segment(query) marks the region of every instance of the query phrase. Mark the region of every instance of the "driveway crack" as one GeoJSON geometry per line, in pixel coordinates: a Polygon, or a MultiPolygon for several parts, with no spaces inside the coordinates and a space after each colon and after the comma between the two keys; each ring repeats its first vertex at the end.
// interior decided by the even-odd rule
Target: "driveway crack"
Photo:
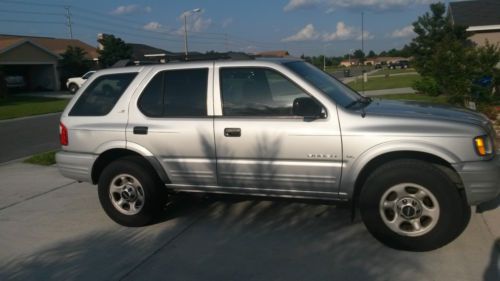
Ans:
{"type": "Polygon", "coordinates": [[[72,181],[72,182],[56,187],[41,193],[28,197],[16,202],[10,204],[2,207],[0,207],[0,211],[15,206],[19,204],[30,200],[44,195],[49,193],[63,188],[73,184],[77,182],[76,181],[72,181]]]}

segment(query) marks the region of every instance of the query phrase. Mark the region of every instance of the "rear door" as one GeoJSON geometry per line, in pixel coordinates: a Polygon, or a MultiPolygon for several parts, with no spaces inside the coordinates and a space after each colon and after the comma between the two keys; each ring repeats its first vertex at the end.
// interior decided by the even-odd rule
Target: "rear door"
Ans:
{"type": "Polygon", "coordinates": [[[128,148],[144,149],[160,160],[172,184],[191,186],[192,185],[216,185],[216,169],[212,111],[213,63],[199,63],[156,67],[139,87],[130,104],[130,111],[129,122],[126,129],[127,143],[128,148]]]}
{"type": "MultiPolygon", "coordinates": [[[[308,120],[292,114],[292,103],[298,97],[312,97],[308,91],[296,83],[280,70],[267,67],[239,66],[229,63],[216,63],[215,73],[215,84],[221,87],[215,87],[215,133],[218,179],[219,184],[226,187],[253,190],[258,193],[269,191],[300,195],[311,193],[336,193],[340,179],[342,164],[340,131],[335,107],[328,112],[324,111],[327,117],[313,120],[308,120]]],[[[317,103],[323,103],[316,97],[317,103]]]]}

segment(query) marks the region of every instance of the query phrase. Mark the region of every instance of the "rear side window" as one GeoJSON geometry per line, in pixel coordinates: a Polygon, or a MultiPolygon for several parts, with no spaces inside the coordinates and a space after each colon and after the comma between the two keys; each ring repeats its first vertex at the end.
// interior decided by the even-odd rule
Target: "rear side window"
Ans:
{"type": "Polygon", "coordinates": [[[71,116],[103,116],[109,113],[131,82],[138,73],[123,73],[121,74],[102,75],[96,79],[88,86],[72,108],[69,114],[71,116]]]}
{"type": "Polygon", "coordinates": [[[198,117],[207,115],[207,108],[206,104],[207,96],[208,69],[188,69],[182,70],[163,71],[157,74],[146,87],[139,99],[138,106],[141,112],[148,117],[198,117]]]}

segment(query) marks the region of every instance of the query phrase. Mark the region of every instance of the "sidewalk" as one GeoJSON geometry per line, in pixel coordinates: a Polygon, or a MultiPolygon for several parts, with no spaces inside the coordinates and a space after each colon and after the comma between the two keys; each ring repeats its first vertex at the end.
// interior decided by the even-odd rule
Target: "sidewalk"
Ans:
{"type": "Polygon", "coordinates": [[[16,94],[19,96],[40,97],[52,98],[71,99],[74,95],[67,91],[45,91],[41,92],[32,92],[28,93],[16,94]]]}
{"type": "Polygon", "coordinates": [[[361,92],[360,90],[360,93],[367,96],[377,96],[388,95],[407,94],[415,94],[417,91],[412,88],[408,87],[403,88],[384,89],[380,90],[373,90],[361,92]]]}

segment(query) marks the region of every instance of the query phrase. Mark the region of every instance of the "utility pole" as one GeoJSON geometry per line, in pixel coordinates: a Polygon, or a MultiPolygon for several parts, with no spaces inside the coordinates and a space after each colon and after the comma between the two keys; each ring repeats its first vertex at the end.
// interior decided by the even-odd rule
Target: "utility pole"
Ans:
{"type": "Polygon", "coordinates": [[[187,61],[188,57],[188,46],[187,21],[187,16],[196,13],[202,12],[202,9],[198,8],[191,10],[183,13],[184,17],[184,34],[185,52],[185,58],[187,61]]]}
{"type": "Polygon", "coordinates": [[[225,52],[228,52],[228,34],[226,33],[224,33],[224,37],[225,43],[224,42],[225,46],[225,52]]]}
{"type": "Polygon", "coordinates": [[[70,6],[64,6],[64,7],[66,10],[66,14],[68,30],[69,31],[70,39],[73,39],[72,24],[70,8],[70,6]]]}
{"type": "Polygon", "coordinates": [[[326,71],[326,45],[323,45],[323,71],[326,71]]]}
{"type": "Polygon", "coordinates": [[[184,13],[184,34],[185,56],[186,61],[188,57],[188,50],[187,33],[187,15],[188,14],[184,13]]]}
{"type": "MultiPolygon", "coordinates": [[[[361,50],[364,57],[365,56],[364,53],[364,12],[361,12],[361,32],[362,30],[361,39],[362,46],[361,50]]],[[[362,67],[362,93],[364,94],[365,75],[364,58],[363,56],[362,67]]]]}

